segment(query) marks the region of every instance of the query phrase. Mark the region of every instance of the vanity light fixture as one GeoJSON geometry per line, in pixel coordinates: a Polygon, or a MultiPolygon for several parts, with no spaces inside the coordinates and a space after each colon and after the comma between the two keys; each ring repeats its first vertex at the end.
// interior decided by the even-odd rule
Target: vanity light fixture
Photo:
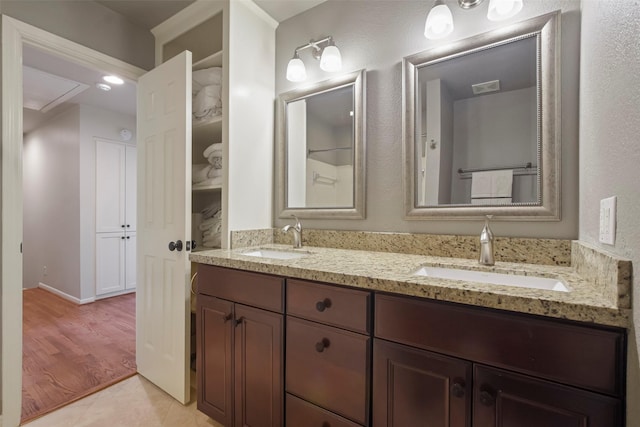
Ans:
{"type": "MultiPolygon", "coordinates": [[[[425,30],[424,34],[427,39],[436,40],[446,37],[452,32],[454,27],[452,14],[450,9],[445,5],[443,0],[436,0],[428,14],[425,25],[425,30]]],[[[516,15],[523,8],[523,0],[490,0],[488,9],[487,18],[492,21],[499,21],[508,19],[516,15]]],[[[484,0],[458,0],[459,7],[466,10],[471,9],[481,4],[484,0]]]]}
{"type": "Polygon", "coordinates": [[[304,63],[299,57],[299,51],[312,47],[312,55],[315,59],[320,61],[320,68],[325,71],[330,72],[336,72],[341,70],[342,66],[342,61],[340,51],[335,45],[331,36],[329,36],[316,41],[312,40],[307,44],[300,46],[295,49],[293,58],[288,63],[286,75],[287,80],[294,82],[300,82],[306,80],[306,69],[304,63]]]}

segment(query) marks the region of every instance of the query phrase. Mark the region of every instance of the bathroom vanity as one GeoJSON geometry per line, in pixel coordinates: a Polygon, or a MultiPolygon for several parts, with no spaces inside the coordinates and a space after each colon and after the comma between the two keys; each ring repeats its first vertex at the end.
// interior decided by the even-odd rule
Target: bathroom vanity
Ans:
{"type": "MultiPolygon", "coordinates": [[[[199,263],[197,324],[198,334],[198,408],[225,426],[418,426],[578,426],[603,427],[624,426],[625,370],[626,337],[622,311],[597,303],[593,288],[569,267],[521,265],[531,275],[555,276],[568,286],[569,292],[524,289],[424,277],[413,274],[419,264],[445,262],[443,258],[307,247],[295,251],[274,245],[255,256],[256,250],[221,250],[192,254],[192,260],[199,263]]],[[[461,265],[472,266],[473,261],[449,259],[461,265]]],[[[510,267],[506,262],[491,270],[510,267]]]]}

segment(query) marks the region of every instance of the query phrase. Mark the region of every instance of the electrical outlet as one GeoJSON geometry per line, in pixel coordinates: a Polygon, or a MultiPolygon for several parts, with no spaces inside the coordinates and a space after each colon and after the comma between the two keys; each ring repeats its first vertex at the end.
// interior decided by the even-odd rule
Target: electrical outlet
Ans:
{"type": "Polygon", "coordinates": [[[599,242],[611,245],[615,245],[616,227],[616,197],[614,196],[600,201],[600,215],[599,242]]]}

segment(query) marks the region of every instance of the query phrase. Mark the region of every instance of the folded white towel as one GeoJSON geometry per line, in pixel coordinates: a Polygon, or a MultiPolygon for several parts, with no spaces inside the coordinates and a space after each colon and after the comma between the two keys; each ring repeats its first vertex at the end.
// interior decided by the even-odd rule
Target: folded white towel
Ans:
{"type": "Polygon", "coordinates": [[[486,171],[482,172],[472,172],[471,194],[471,198],[488,198],[493,196],[492,191],[492,171],[486,171]]]}
{"type": "Polygon", "coordinates": [[[210,114],[210,113],[221,105],[221,85],[210,85],[202,88],[193,99],[192,111],[193,115],[196,119],[200,119],[210,114]]]}
{"type": "Polygon", "coordinates": [[[203,216],[203,220],[208,219],[216,215],[217,214],[221,216],[221,210],[220,203],[221,202],[217,201],[210,204],[204,208],[201,212],[203,216]]]}
{"type": "Polygon", "coordinates": [[[214,170],[218,170],[222,169],[223,166],[222,157],[217,155],[214,153],[208,157],[208,159],[209,163],[213,166],[214,170]]]}
{"type": "Polygon", "coordinates": [[[512,197],[513,171],[512,169],[505,169],[503,170],[485,171],[472,173],[471,193],[471,198],[489,198],[512,197]]]}
{"type": "Polygon", "coordinates": [[[192,86],[194,93],[195,93],[205,86],[214,85],[222,85],[222,67],[213,67],[211,68],[194,71],[192,74],[192,86]]]}
{"type": "Polygon", "coordinates": [[[211,164],[194,164],[192,167],[192,182],[195,184],[202,182],[210,178],[209,174],[213,167],[211,164]]]}
{"type": "Polygon", "coordinates": [[[222,143],[213,143],[204,150],[203,155],[204,158],[209,158],[212,154],[216,153],[221,156],[222,154],[222,143]]]}
{"type": "Polygon", "coordinates": [[[222,176],[222,169],[215,169],[211,164],[211,168],[208,172],[207,177],[210,178],[221,178],[222,176]]]}
{"type": "Polygon", "coordinates": [[[217,233],[217,234],[203,238],[202,245],[204,247],[213,248],[222,246],[221,245],[221,233],[217,233]]]}
{"type": "Polygon", "coordinates": [[[501,198],[508,198],[512,197],[513,177],[513,169],[507,169],[505,170],[493,171],[493,181],[492,190],[494,197],[501,198]]]}

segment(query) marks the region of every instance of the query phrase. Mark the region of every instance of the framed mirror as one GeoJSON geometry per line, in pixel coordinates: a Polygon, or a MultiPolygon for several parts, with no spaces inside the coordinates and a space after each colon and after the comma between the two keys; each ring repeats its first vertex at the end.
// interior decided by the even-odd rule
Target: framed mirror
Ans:
{"type": "Polygon", "coordinates": [[[403,137],[405,208],[407,219],[476,219],[488,214],[513,220],[560,220],[560,77],[559,34],[560,12],[559,11],[403,58],[403,137]]]}
{"type": "Polygon", "coordinates": [[[360,219],[365,217],[365,69],[304,88],[293,90],[279,96],[277,116],[278,123],[277,138],[278,171],[277,184],[279,216],[283,218],[295,215],[301,218],[321,218],[360,219]]]}

